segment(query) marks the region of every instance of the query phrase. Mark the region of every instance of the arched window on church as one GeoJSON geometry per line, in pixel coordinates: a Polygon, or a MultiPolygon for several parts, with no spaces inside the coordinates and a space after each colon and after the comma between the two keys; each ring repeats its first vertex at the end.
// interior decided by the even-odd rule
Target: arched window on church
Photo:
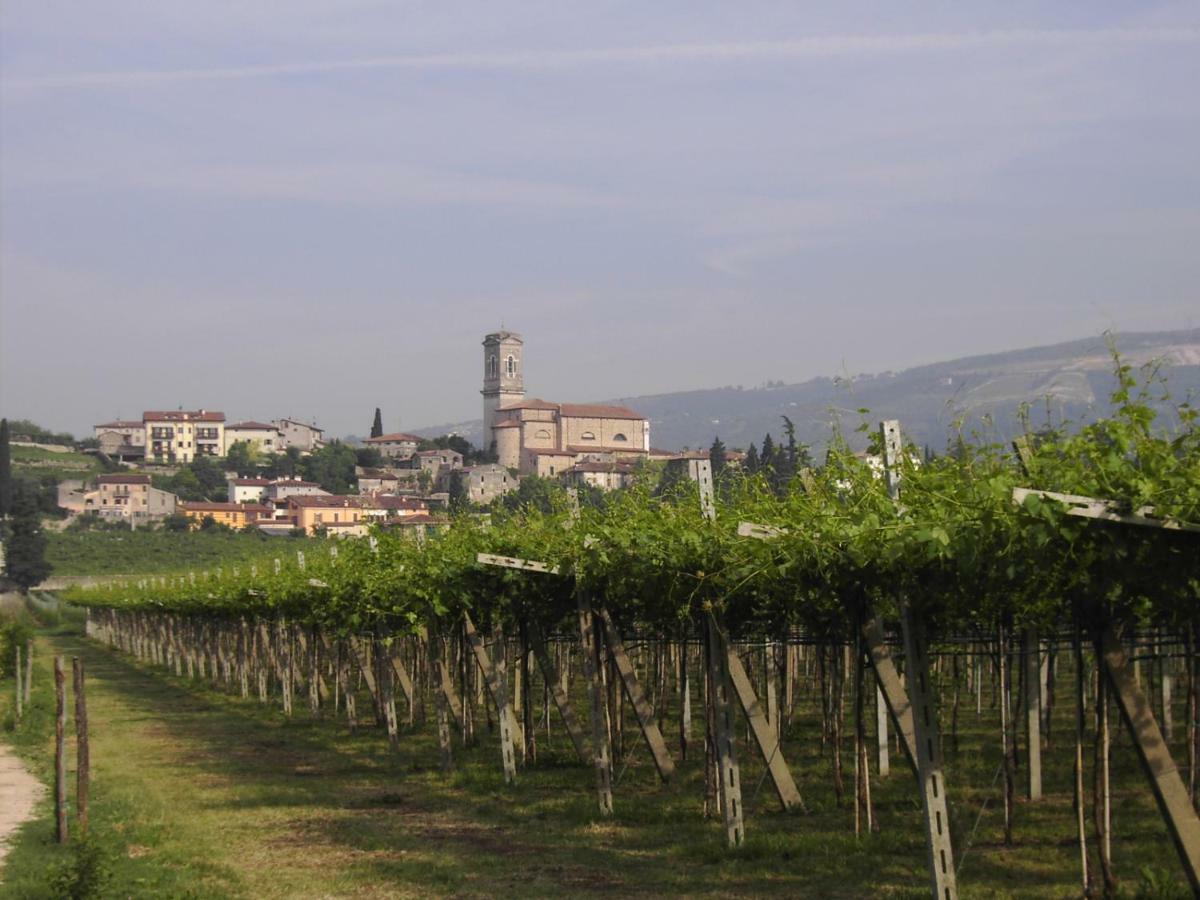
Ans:
{"type": "Polygon", "coordinates": [[[585,431],[580,436],[582,440],[590,441],[594,441],[596,438],[594,433],[590,431],[585,431]]]}
{"type": "Polygon", "coordinates": [[[622,433],[618,433],[613,435],[612,440],[615,442],[627,442],[627,437],[622,433]]]}
{"type": "Polygon", "coordinates": [[[506,373],[507,377],[512,378],[516,377],[516,363],[513,354],[506,357],[506,373]]]}
{"type": "Polygon", "coordinates": [[[496,378],[498,375],[498,365],[497,358],[494,354],[488,357],[487,368],[487,377],[492,378],[496,378]]]}
{"type": "Polygon", "coordinates": [[[549,431],[545,429],[538,429],[535,434],[535,438],[541,440],[551,440],[551,435],[549,431]]]}

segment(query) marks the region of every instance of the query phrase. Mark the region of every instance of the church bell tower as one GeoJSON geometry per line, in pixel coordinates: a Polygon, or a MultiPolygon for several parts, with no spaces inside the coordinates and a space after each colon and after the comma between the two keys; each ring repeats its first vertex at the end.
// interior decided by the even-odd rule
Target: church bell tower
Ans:
{"type": "Polygon", "coordinates": [[[500,331],[487,335],[483,341],[484,355],[483,410],[484,429],[483,440],[484,449],[490,447],[494,439],[492,428],[497,420],[496,411],[501,406],[523,400],[525,395],[522,358],[523,340],[520,334],[508,331],[500,331]]]}

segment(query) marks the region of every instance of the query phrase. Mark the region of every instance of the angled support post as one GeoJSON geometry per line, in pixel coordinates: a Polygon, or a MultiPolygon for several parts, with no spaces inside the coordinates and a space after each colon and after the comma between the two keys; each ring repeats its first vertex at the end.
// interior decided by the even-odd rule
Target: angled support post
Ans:
{"type": "Polygon", "coordinates": [[[514,744],[515,719],[502,678],[487,650],[468,613],[464,611],[463,618],[466,634],[477,663],[484,674],[487,687],[497,708],[502,759],[506,784],[511,784],[516,782],[516,768],[514,744]]]}
{"type": "Polygon", "coordinates": [[[634,667],[625,650],[619,633],[607,609],[602,606],[595,611],[603,624],[605,637],[626,693],[635,711],[639,725],[662,782],[668,782],[674,773],[675,767],[655,719],[654,712],[636,675],[634,667]]]}
{"type": "Polygon", "coordinates": [[[531,619],[528,624],[529,639],[546,684],[574,747],[581,760],[585,762],[589,761],[588,751],[584,734],[575,716],[567,695],[562,686],[560,679],[547,650],[544,637],[539,626],[531,619]]]}
{"type": "Polygon", "coordinates": [[[1136,681],[1115,631],[1110,625],[1103,631],[1101,639],[1104,667],[1113,686],[1121,712],[1134,738],[1134,743],[1163,818],[1168,828],[1193,892],[1200,896],[1200,821],[1154,715],[1151,704],[1136,681]]]}
{"type": "Polygon", "coordinates": [[[597,791],[599,808],[602,815],[611,815],[613,811],[611,760],[611,751],[606,723],[605,694],[600,678],[600,664],[595,629],[595,620],[590,601],[585,591],[577,585],[576,591],[582,648],[582,658],[584,673],[588,683],[590,720],[592,732],[592,752],[597,781],[597,791]]]}
{"type": "Polygon", "coordinates": [[[767,768],[772,784],[784,810],[803,809],[803,801],[782,753],[777,730],[764,714],[749,677],[735,649],[727,645],[727,664],[731,684],[747,720],[756,744],[767,768]]]}
{"type": "Polygon", "coordinates": [[[706,622],[709,673],[713,692],[714,726],[720,801],[729,847],[741,846],[745,838],[740,775],[736,759],[733,716],[728,664],[729,652],[726,638],[719,628],[714,617],[710,613],[706,622]]]}

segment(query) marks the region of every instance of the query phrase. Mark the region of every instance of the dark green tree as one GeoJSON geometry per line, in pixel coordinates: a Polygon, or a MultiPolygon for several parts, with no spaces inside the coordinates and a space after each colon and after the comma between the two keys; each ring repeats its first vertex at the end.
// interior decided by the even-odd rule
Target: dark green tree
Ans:
{"type": "Polygon", "coordinates": [[[448,489],[449,499],[449,508],[456,512],[466,509],[469,505],[464,475],[461,470],[453,470],[449,479],[448,489]]]}
{"type": "Polygon", "coordinates": [[[748,475],[756,475],[760,468],[760,464],[758,451],[753,441],[747,450],[743,466],[744,472],[748,475]]]}
{"type": "Polygon", "coordinates": [[[6,526],[5,557],[6,573],[9,579],[17,584],[22,593],[27,593],[29,588],[43,581],[51,573],[52,568],[45,558],[47,541],[41,527],[37,495],[32,485],[22,482],[17,485],[13,495],[9,521],[6,526]]]}
{"type": "Polygon", "coordinates": [[[304,458],[301,463],[301,473],[305,479],[316,483],[329,492],[337,494],[348,494],[355,486],[357,480],[355,470],[357,458],[354,448],[338,440],[334,440],[304,458]]]}
{"type": "Polygon", "coordinates": [[[235,472],[239,475],[248,477],[257,473],[257,468],[254,451],[249,441],[236,441],[229,448],[226,455],[226,464],[228,469],[235,472]]]}
{"type": "Polygon", "coordinates": [[[293,446],[287,448],[283,454],[275,454],[268,462],[264,469],[264,476],[270,478],[293,478],[299,473],[303,457],[299,448],[293,446]]]}
{"type": "Polygon", "coordinates": [[[763,440],[759,457],[759,471],[768,474],[773,470],[777,462],[777,453],[775,444],[770,434],[767,434],[763,440]]]}
{"type": "Polygon", "coordinates": [[[369,468],[376,468],[381,466],[385,463],[383,457],[379,450],[374,447],[359,447],[355,450],[357,465],[369,468]]]}
{"type": "Polygon", "coordinates": [[[720,481],[726,470],[726,447],[717,435],[709,449],[709,455],[714,485],[720,481]]]}
{"type": "Polygon", "coordinates": [[[370,437],[374,438],[382,436],[384,432],[381,413],[381,409],[377,407],[375,410],[373,423],[370,432],[370,437]]]}
{"type": "Polygon", "coordinates": [[[514,511],[528,507],[534,507],[545,513],[553,512],[556,507],[560,509],[564,501],[565,490],[558,482],[534,475],[528,475],[521,479],[518,489],[502,496],[499,500],[507,510],[514,511]]]}
{"type": "Polygon", "coordinates": [[[228,493],[226,474],[222,466],[217,463],[214,458],[206,456],[197,456],[188,466],[199,483],[204,499],[211,501],[222,501],[227,497],[228,493]]]}
{"type": "Polygon", "coordinates": [[[8,419],[0,419],[0,520],[2,520],[10,513],[13,493],[11,467],[10,444],[10,436],[8,419]]]}

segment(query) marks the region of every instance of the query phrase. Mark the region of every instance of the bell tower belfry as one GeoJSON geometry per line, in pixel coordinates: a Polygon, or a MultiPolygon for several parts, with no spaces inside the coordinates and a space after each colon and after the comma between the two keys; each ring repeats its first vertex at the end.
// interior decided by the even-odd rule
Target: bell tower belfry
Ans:
{"type": "Polygon", "coordinates": [[[501,406],[523,400],[525,395],[522,358],[523,340],[520,334],[508,331],[500,331],[487,335],[483,341],[484,355],[483,410],[484,429],[483,442],[485,448],[489,447],[494,439],[492,429],[496,421],[496,410],[501,406]]]}

